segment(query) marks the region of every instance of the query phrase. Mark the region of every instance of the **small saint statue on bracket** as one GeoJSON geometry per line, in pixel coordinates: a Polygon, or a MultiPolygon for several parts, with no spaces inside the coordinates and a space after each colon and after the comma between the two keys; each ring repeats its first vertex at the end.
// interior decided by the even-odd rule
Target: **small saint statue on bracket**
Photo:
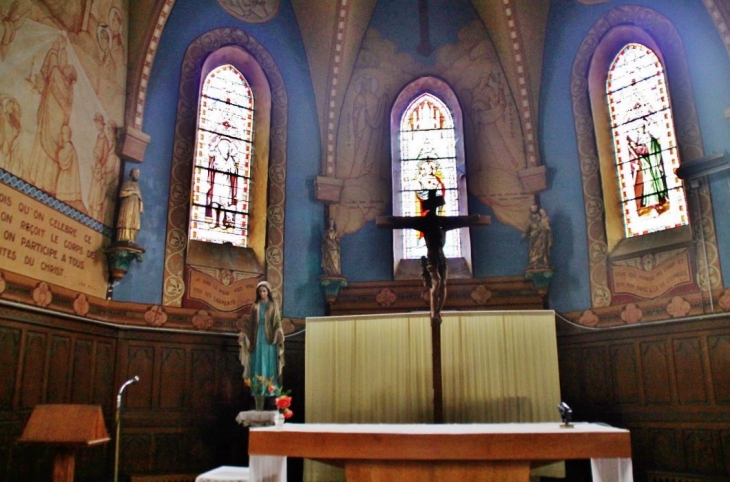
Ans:
{"type": "Polygon", "coordinates": [[[528,242],[528,264],[525,270],[525,275],[527,279],[532,279],[538,289],[546,292],[549,282],[554,270],[550,263],[550,250],[553,244],[552,230],[550,225],[550,221],[545,209],[540,209],[536,203],[530,206],[530,213],[527,227],[522,234],[522,239],[527,238],[528,242]]]}
{"type": "Polygon", "coordinates": [[[115,240],[105,251],[109,265],[109,272],[113,281],[119,281],[125,276],[132,260],[142,261],[145,250],[135,242],[141,226],[141,215],[143,211],[143,204],[141,191],[138,182],[141,171],[137,168],[130,169],[129,180],[124,181],[119,192],[119,208],[116,223],[116,235],[115,240]]]}

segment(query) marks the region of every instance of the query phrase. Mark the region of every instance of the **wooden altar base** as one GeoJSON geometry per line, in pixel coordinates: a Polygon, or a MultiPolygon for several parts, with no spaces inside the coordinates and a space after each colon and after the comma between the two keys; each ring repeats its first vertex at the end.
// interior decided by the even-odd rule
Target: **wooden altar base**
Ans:
{"type": "Polygon", "coordinates": [[[577,423],[571,428],[564,428],[558,423],[526,423],[522,424],[458,424],[440,425],[418,424],[286,424],[280,428],[251,429],[249,441],[249,454],[303,457],[345,468],[346,481],[351,482],[388,482],[396,480],[416,480],[429,482],[463,480],[482,482],[529,482],[530,468],[550,462],[571,459],[600,458],[627,458],[631,456],[630,436],[629,431],[599,424],[577,423]]]}
{"type": "Polygon", "coordinates": [[[347,481],[380,482],[407,481],[423,481],[427,482],[442,481],[499,482],[522,482],[529,480],[530,462],[509,461],[495,462],[432,462],[427,465],[415,462],[396,462],[382,461],[378,462],[352,461],[346,465],[345,475],[347,481]]]}

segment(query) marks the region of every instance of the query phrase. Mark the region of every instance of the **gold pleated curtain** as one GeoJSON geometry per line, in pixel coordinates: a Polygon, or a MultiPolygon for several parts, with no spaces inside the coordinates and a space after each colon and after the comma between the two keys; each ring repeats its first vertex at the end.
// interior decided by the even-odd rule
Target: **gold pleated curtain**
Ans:
{"type": "MultiPolygon", "coordinates": [[[[307,423],[433,423],[433,400],[430,320],[427,313],[396,314],[308,318],[305,353],[305,419],[307,423]]],[[[560,398],[554,311],[503,311],[499,312],[444,312],[441,329],[444,418],[446,423],[488,423],[560,421],[556,407],[560,398]]],[[[342,470],[307,460],[305,464],[305,481],[344,481],[342,470]]]]}

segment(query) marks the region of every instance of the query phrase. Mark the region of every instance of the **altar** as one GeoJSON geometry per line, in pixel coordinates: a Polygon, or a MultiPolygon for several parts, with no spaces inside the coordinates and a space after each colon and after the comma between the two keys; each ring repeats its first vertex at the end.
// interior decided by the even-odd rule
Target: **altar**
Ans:
{"type": "Polygon", "coordinates": [[[302,457],[344,467],[347,482],[388,482],[398,480],[417,480],[427,482],[466,480],[476,482],[529,482],[531,467],[558,460],[587,458],[596,459],[628,459],[631,454],[630,436],[629,431],[599,424],[579,423],[567,429],[556,423],[488,424],[308,424],[286,424],[280,428],[256,428],[251,430],[249,442],[249,454],[302,457]]]}
{"type": "MultiPolygon", "coordinates": [[[[427,312],[307,318],[307,333],[305,349],[305,421],[309,424],[431,424],[433,420],[433,385],[430,318],[427,312]]],[[[441,347],[444,422],[448,424],[560,422],[557,406],[561,400],[560,395],[554,311],[546,310],[516,311],[442,312],[441,347]]],[[[342,480],[342,473],[328,465],[305,461],[305,480],[342,480]]],[[[543,469],[542,475],[560,476],[563,470],[562,464],[543,469]]]]}

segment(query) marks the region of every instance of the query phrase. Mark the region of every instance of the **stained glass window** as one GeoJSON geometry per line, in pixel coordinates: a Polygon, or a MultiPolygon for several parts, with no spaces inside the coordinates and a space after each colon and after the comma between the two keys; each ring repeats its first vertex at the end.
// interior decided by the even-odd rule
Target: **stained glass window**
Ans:
{"type": "MultiPolygon", "coordinates": [[[[402,115],[400,129],[401,165],[400,201],[403,216],[419,216],[424,215],[420,202],[427,198],[429,190],[435,189],[445,200],[445,205],[439,208],[438,215],[459,216],[459,195],[457,177],[454,121],[451,113],[445,104],[433,95],[426,93],[414,99],[402,115]]],[[[404,255],[405,259],[416,259],[426,255],[425,241],[421,232],[407,229],[402,231],[404,255]]],[[[444,253],[446,257],[461,257],[460,230],[451,230],[447,232],[444,253]]]]}
{"type": "Polygon", "coordinates": [[[250,185],[253,132],[253,95],[249,84],[244,76],[233,65],[222,65],[208,74],[203,85],[200,99],[192,190],[192,208],[190,214],[189,238],[195,240],[216,243],[231,243],[235,246],[247,246],[248,234],[250,185]]]}
{"type": "Polygon", "coordinates": [[[676,175],[679,159],[672,113],[664,70],[661,62],[655,53],[644,45],[632,43],[625,46],[616,56],[610,67],[607,82],[607,93],[616,161],[618,169],[626,237],[632,237],[682,226],[688,224],[686,198],[681,180],[676,175]]]}

